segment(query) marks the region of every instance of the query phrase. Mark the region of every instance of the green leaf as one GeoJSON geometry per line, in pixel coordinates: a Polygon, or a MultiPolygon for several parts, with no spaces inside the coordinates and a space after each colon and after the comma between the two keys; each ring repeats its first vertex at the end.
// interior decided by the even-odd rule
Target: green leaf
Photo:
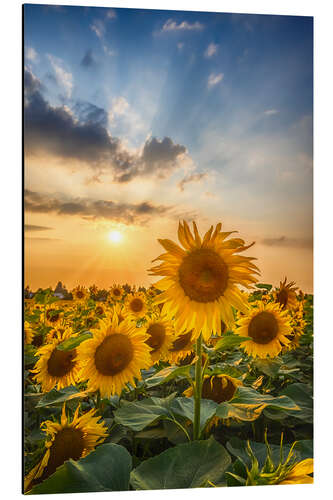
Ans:
{"type": "Polygon", "coordinates": [[[263,289],[269,290],[268,291],[272,289],[272,285],[270,284],[256,284],[256,286],[255,284],[256,288],[263,289]]]}
{"type": "Polygon", "coordinates": [[[300,409],[300,411],[293,411],[293,409],[288,410],[288,414],[294,417],[306,421],[304,422],[313,423],[313,404],[312,389],[308,385],[300,383],[295,383],[290,385],[281,391],[281,395],[282,394],[293,399],[300,409]]]}
{"type": "Polygon", "coordinates": [[[115,421],[136,431],[140,431],[152,424],[161,418],[172,417],[170,410],[170,405],[172,400],[175,396],[175,393],[166,398],[151,397],[140,401],[132,401],[134,402],[123,401],[121,407],[114,412],[115,421]]]}
{"type": "Polygon", "coordinates": [[[68,339],[57,345],[57,349],[63,351],[68,351],[74,349],[84,341],[92,337],[92,333],[87,331],[75,337],[74,336],[68,339]]]}
{"type": "Polygon", "coordinates": [[[276,397],[266,394],[264,395],[249,387],[238,387],[233,398],[230,401],[222,403],[216,408],[216,415],[221,418],[237,418],[244,421],[252,421],[256,419],[266,407],[276,408],[280,410],[297,410],[299,409],[293,400],[286,396],[280,396],[276,397]]]}
{"type": "Polygon", "coordinates": [[[80,391],[72,385],[60,390],[53,389],[49,392],[44,395],[41,400],[37,403],[36,408],[46,407],[47,406],[61,404],[69,400],[86,397],[89,392],[87,391],[80,391]]]}
{"type": "Polygon", "coordinates": [[[232,335],[224,335],[217,343],[215,347],[215,350],[219,351],[220,350],[224,350],[231,349],[237,347],[243,342],[249,340],[253,340],[249,337],[242,337],[238,335],[234,335],[230,334],[232,335]]]}
{"type": "MultiPolygon", "coordinates": [[[[175,414],[184,417],[194,423],[194,398],[186,397],[180,397],[175,399],[174,399],[171,405],[171,411],[175,414]]],[[[200,430],[203,430],[206,424],[215,414],[218,404],[211,400],[207,399],[201,399],[200,424],[200,430]]]]}
{"type": "Polygon", "coordinates": [[[109,443],[100,446],[86,457],[78,461],[70,460],[66,462],[52,475],[41,483],[35,486],[28,494],[67,493],[98,492],[107,491],[123,491],[129,489],[130,472],[132,465],[132,460],[130,455],[125,448],[116,444],[109,443]]]}
{"type": "Polygon", "coordinates": [[[261,372],[270,377],[274,377],[278,375],[282,362],[279,358],[275,358],[277,359],[258,359],[253,362],[253,366],[261,372]]]}
{"type": "Polygon", "coordinates": [[[230,456],[222,445],[217,442],[212,437],[207,441],[195,441],[170,448],[159,455],[145,461],[132,471],[130,481],[133,488],[139,490],[172,489],[200,487],[207,486],[209,481],[215,484],[219,482],[223,479],[225,471],[231,462],[230,456]]]}
{"type": "Polygon", "coordinates": [[[148,388],[153,387],[168,382],[176,377],[180,377],[185,378],[189,375],[191,368],[195,369],[192,365],[187,365],[183,366],[171,366],[163,369],[154,374],[153,376],[146,379],[145,382],[148,388]]]}

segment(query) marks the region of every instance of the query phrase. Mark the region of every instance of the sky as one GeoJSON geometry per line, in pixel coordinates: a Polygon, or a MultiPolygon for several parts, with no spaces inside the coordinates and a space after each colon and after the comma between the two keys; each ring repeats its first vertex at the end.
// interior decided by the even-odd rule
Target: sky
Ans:
{"type": "Polygon", "coordinates": [[[26,4],[24,8],[25,283],[32,288],[54,286],[60,280],[70,289],[79,284],[108,287],[115,283],[128,283],[147,286],[155,281],[148,273],[152,260],[162,253],[158,238],[177,239],[178,220],[196,221],[202,234],[212,225],[222,222],[225,231],[237,230],[246,242],[257,242],[246,254],[257,258],[261,281],[277,285],[286,276],[308,292],[313,290],[313,140],[313,19],[309,17],[232,14],[109,8],[32,5],[26,4]]]}

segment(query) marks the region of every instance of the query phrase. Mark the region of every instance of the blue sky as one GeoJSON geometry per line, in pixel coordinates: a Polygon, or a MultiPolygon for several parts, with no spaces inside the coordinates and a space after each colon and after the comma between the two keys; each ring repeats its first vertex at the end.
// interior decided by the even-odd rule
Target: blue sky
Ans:
{"type": "MultiPolygon", "coordinates": [[[[58,253],[61,240],[65,246],[72,225],[80,219],[83,231],[104,231],[107,225],[133,229],[145,227],[157,239],[157,228],[173,236],[176,217],[196,217],[202,226],[224,220],[231,229],[239,228],[244,237],[257,240],[257,257],[262,260],[264,278],[273,281],[287,274],[308,289],[312,289],[312,179],[313,19],[308,17],[249,15],[148,10],[26,5],[24,9],[25,35],[25,65],[30,84],[34,83],[33,98],[27,99],[28,130],[26,157],[26,186],[30,193],[29,224],[41,227],[51,227],[57,238],[38,237],[31,247],[31,256],[58,253]],[[114,203],[112,213],[90,213],[87,207],[102,200],[114,203]],[[85,204],[84,212],[66,213],[55,201],[85,204]],[[141,203],[148,203],[151,209],[143,220],[136,207],[141,203]],[[116,209],[125,202],[132,218],[121,217],[116,209]],[[61,140],[62,121],[68,125],[68,136],[61,140]],[[50,247],[44,250],[48,238],[50,247]]],[[[60,268],[70,280],[70,266],[60,268]]]]}

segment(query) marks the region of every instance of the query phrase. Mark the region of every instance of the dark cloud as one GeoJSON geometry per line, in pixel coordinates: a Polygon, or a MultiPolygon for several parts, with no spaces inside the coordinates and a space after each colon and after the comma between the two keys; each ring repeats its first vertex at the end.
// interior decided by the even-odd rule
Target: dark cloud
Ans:
{"type": "Polygon", "coordinates": [[[53,213],[59,215],[74,216],[76,215],[88,220],[96,220],[101,219],[110,220],[127,224],[145,225],[152,217],[161,216],[169,212],[173,208],[160,205],[158,206],[148,201],[135,204],[123,203],[114,202],[110,200],[95,200],[79,198],[75,199],[59,199],[57,197],[28,190],[25,190],[25,209],[27,212],[40,213],[53,213]]]}
{"type": "Polygon", "coordinates": [[[289,238],[285,236],[273,238],[266,238],[261,241],[262,244],[268,246],[298,248],[313,248],[313,238],[289,238]]]}
{"type": "Polygon", "coordinates": [[[183,178],[178,184],[179,189],[183,192],[186,184],[193,182],[199,182],[204,179],[207,178],[208,174],[206,173],[193,173],[195,174],[191,174],[183,178]]]}
{"type": "Polygon", "coordinates": [[[40,231],[51,230],[54,228],[49,227],[34,225],[25,224],[24,226],[24,230],[28,232],[36,231],[40,231]]]}
{"type": "Polygon", "coordinates": [[[154,137],[147,140],[140,154],[134,154],[125,149],[118,138],[112,137],[107,129],[107,114],[105,110],[89,103],[77,102],[73,107],[73,112],[66,106],[51,106],[43,97],[41,84],[38,80],[30,71],[25,70],[25,111],[24,115],[25,131],[25,153],[29,155],[53,155],[68,160],[77,160],[85,163],[99,172],[112,173],[116,182],[125,183],[139,176],[154,176],[160,178],[164,178],[171,174],[173,170],[182,166],[182,161],[186,152],[186,146],[175,144],[168,136],[161,140],[154,137]]]}
{"type": "Polygon", "coordinates": [[[95,59],[93,55],[93,51],[90,49],[88,49],[85,54],[80,63],[80,65],[86,68],[91,68],[95,66],[97,64],[95,59]]]}

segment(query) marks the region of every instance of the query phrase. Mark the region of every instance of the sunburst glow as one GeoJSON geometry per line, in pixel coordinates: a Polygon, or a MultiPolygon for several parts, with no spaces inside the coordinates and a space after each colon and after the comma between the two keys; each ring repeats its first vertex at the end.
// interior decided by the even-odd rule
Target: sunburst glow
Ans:
{"type": "Polygon", "coordinates": [[[110,231],[108,235],[109,241],[113,243],[120,243],[123,239],[123,235],[121,232],[117,231],[110,231]]]}

